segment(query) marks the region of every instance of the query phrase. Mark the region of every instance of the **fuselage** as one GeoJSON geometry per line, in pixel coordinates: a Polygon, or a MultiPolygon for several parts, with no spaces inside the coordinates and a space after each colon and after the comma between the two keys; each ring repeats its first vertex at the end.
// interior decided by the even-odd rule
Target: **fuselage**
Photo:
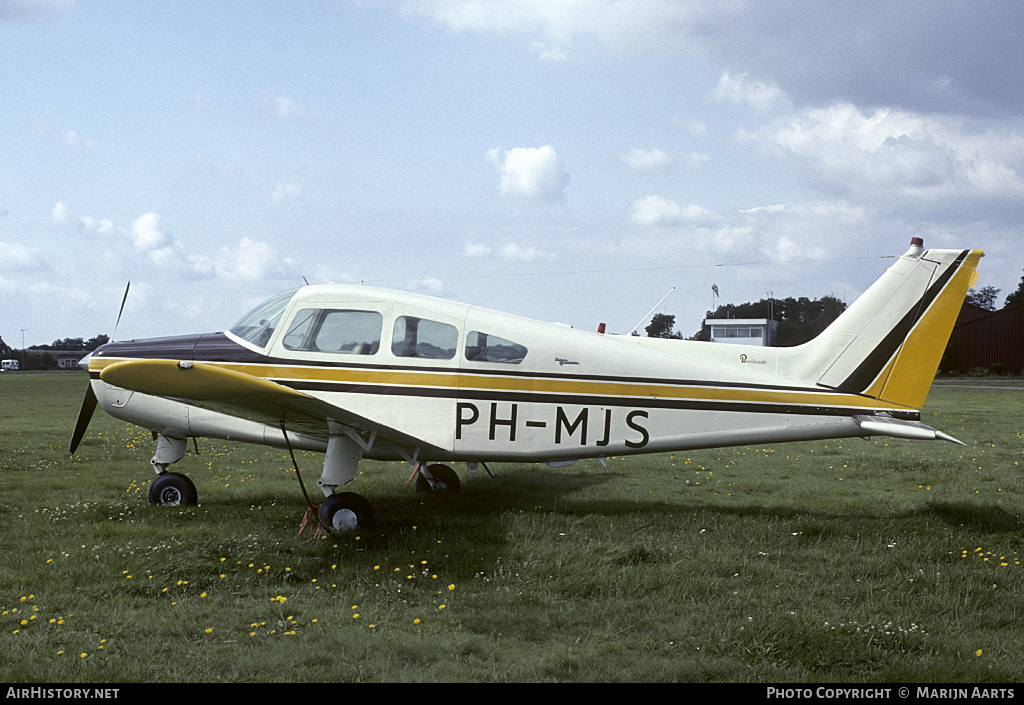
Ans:
{"type": "MultiPolygon", "coordinates": [[[[916,409],[816,384],[803,374],[805,356],[799,350],[596,334],[440,299],[361,286],[308,286],[252,312],[228,332],[110,343],[98,349],[88,360],[93,389],[103,409],[112,415],[172,437],[204,436],[278,445],[286,443],[280,426],[263,418],[221,412],[216,406],[188,399],[156,397],[111,386],[98,378],[103,369],[119,360],[158,359],[204,363],[267,380],[319,399],[368,422],[368,428],[398,429],[431,460],[554,460],[861,435],[865,434],[852,417],[882,413],[911,421],[920,418],[916,409]]],[[[288,430],[295,447],[326,450],[328,433],[305,427],[288,430]]],[[[364,457],[402,457],[393,439],[367,447],[364,457]]]]}

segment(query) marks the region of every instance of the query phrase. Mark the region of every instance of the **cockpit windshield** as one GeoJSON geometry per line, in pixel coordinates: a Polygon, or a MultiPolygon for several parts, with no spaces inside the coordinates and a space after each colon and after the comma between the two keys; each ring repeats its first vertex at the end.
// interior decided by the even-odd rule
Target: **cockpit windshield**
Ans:
{"type": "Polygon", "coordinates": [[[261,348],[266,346],[279,322],[283,313],[297,290],[291,290],[270,299],[261,304],[241,318],[236,324],[230,328],[230,333],[261,348]]]}

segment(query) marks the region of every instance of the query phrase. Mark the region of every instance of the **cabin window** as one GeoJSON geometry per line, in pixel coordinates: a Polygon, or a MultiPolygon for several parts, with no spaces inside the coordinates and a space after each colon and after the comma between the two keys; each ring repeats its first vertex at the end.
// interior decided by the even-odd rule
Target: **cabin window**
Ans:
{"type": "Polygon", "coordinates": [[[467,360],[479,362],[486,362],[512,364],[519,364],[526,356],[527,350],[524,346],[493,335],[486,334],[481,332],[473,331],[468,334],[467,338],[465,355],[467,360]]]}
{"type": "Polygon", "coordinates": [[[298,312],[283,340],[284,347],[290,350],[301,351],[365,355],[372,355],[379,349],[383,320],[382,314],[374,311],[313,309],[303,309],[298,312]]]}
{"type": "Polygon", "coordinates": [[[458,339],[458,331],[454,326],[436,321],[409,316],[400,316],[395,323],[392,342],[392,353],[396,356],[435,359],[452,359],[455,355],[458,339]]]}
{"type": "Polygon", "coordinates": [[[242,339],[259,347],[265,347],[280,321],[282,315],[297,290],[293,290],[274,297],[261,304],[241,318],[236,324],[229,329],[230,333],[242,339]]]}

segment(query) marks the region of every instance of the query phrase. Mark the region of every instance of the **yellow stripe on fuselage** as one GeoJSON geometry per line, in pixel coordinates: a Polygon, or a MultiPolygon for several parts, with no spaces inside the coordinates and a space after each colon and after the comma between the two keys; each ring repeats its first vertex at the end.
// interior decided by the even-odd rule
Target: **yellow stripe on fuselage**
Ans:
{"type": "MultiPolygon", "coordinates": [[[[540,375],[510,377],[460,372],[419,371],[410,369],[390,370],[309,366],[305,365],[245,364],[205,362],[204,363],[279,383],[298,382],[377,386],[389,386],[449,390],[456,396],[461,391],[513,392],[575,396],[606,397],[611,401],[623,399],[662,399],[822,407],[864,409],[892,409],[895,405],[859,395],[813,390],[778,390],[747,387],[724,387],[694,383],[682,383],[675,385],[578,379],[552,379],[540,375]]],[[[126,358],[91,359],[90,370],[96,371],[126,358]]]]}

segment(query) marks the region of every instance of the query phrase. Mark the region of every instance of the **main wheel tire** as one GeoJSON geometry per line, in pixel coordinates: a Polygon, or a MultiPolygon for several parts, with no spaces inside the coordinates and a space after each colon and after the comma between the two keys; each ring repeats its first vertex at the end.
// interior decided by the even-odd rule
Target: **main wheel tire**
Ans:
{"type": "MultiPolygon", "coordinates": [[[[426,469],[437,484],[444,485],[436,490],[446,494],[453,494],[459,492],[461,488],[460,480],[455,470],[446,465],[439,464],[428,465],[426,469]]],[[[429,492],[434,490],[429,481],[421,473],[417,475],[416,486],[416,492],[429,492]]]]}
{"type": "Polygon", "coordinates": [[[346,492],[329,496],[320,509],[320,517],[327,526],[337,531],[348,531],[358,529],[369,529],[375,527],[375,517],[369,501],[357,493],[346,492]]]}
{"type": "Polygon", "coordinates": [[[149,500],[151,504],[168,506],[197,505],[197,491],[193,482],[187,476],[174,472],[165,472],[158,476],[151,485],[149,492],[149,500]]]}

